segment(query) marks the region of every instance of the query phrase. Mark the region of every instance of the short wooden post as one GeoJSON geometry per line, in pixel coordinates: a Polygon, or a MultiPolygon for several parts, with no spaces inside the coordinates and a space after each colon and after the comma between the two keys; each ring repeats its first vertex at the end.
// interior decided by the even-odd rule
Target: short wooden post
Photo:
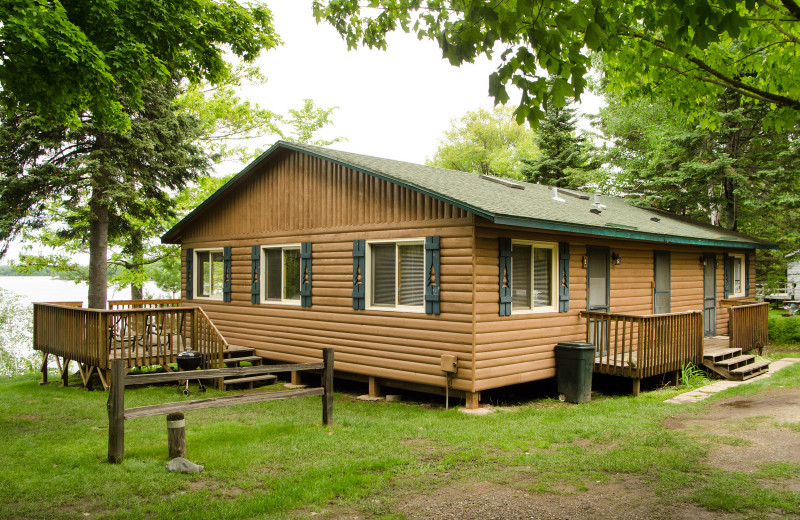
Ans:
{"type": "Polygon", "coordinates": [[[303,385],[302,380],[302,372],[298,371],[292,371],[290,374],[290,383],[294,388],[299,387],[303,385]]]}
{"type": "Polygon", "coordinates": [[[632,389],[632,393],[634,397],[638,397],[640,393],[640,384],[641,380],[638,378],[634,378],[633,380],[632,389]]]}
{"type": "Polygon", "coordinates": [[[382,397],[381,394],[381,386],[380,382],[377,378],[373,376],[369,376],[368,383],[368,396],[374,398],[378,398],[382,397]]]}
{"type": "Polygon", "coordinates": [[[323,408],[323,423],[327,426],[332,426],[333,398],[333,383],[334,361],[334,348],[323,348],[323,363],[322,378],[323,394],[322,398],[323,408]]]}
{"type": "Polygon", "coordinates": [[[673,386],[679,386],[680,379],[680,375],[681,371],[677,370],[673,372],[672,377],[672,382],[673,386]]]}
{"type": "Polygon", "coordinates": [[[170,460],[179,457],[186,457],[185,427],[185,418],[183,413],[176,412],[167,415],[168,449],[170,460]]]}
{"type": "Polygon", "coordinates": [[[121,463],[124,455],[124,395],[125,361],[120,359],[115,359],[111,361],[110,391],[107,405],[109,421],[108,463],[121,463]]]}
{"type": "Polygon", "coordinates": [[[466,409],[478,409],[480,400],[480,392],[465,392],[465,405],[466,409]]]}

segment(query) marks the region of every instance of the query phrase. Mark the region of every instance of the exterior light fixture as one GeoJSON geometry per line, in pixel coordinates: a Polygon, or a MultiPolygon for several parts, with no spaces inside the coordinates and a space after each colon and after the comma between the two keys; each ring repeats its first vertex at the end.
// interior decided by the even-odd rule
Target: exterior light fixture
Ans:
{"type": "Polygon", "coordinates": [[[621,259],[620,255],[616,252],[612,252],[611,256],[612,262],[613,260],[614,265],[620,265],[621,263],[621,259]]]}

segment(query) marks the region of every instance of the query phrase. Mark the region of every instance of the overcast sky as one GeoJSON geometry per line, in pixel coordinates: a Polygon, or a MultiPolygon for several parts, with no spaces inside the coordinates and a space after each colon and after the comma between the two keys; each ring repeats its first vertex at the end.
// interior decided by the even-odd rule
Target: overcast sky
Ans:
{"type": "MultiPolygon", "coordinates": [[[[320,133],[320,137],[344,136],[349,140],[331,147],[358,153],[419,163],[434,155],[443,132],[450,127],[450,121],[478,108],[492,109],[493,100],[488,94],[488,78],[497,66],[484,58],[475,63],[454,67],[442,58],[437,44],[429,40],[420,41],[413,35],[400,32],[391,35],[386,51],[363,49],[348,52],[346,44],[328,22],[315,23],[310,0],[270,0],[268,4],[274,15],[274,25],[284,43],[281,47],[264,53],[258,62],[268,81],[266,85],[246,90],[246,94],[265,108],[284,114],[290,108],[300,108],[303,98],[311,98],[320,107],[338,107],[333,116],[334,125],[331,131],[320,133]]],[[[596,111],[596,100],[587,100],[588,111],[596,111]]],[[[519,99],[511,91],[513,107],[519,99]]]]}

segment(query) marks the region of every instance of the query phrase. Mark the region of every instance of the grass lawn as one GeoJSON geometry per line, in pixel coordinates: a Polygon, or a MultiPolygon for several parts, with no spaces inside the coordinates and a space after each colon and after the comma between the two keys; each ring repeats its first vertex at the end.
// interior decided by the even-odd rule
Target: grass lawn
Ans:
{"type": "MultiPolygon", "coordinates": [[[[671,405],[662,401],[682,391],[673,389],[645,392],[640,397],[595,395],[591,403],[576,406],[545,398],[502,408],[491,416],[472,416],[426,403],[360,402],[350,394],[336,393],[333,428],[321,425],[321,403],[317,397],[187,412],[187,458],[206,467],[201,475],[170,474],[163,468],[167,458],[166,425],[164,416],[126,421],[125,460],[121,465],[106,464],[107,442],[106,392],[50,384],[40,388],[34,376],[0,380],[0,518],[266,518],[335,518],[343,510],[356,512],[361,518],[406,519],[396,506],[400,498],[421,494],[441,486],[478,481],[514,487],[530,493],[580,494],[591,484],[635,479],[645,483],[665,503],[681,503],[753,518],[800,516],[800,492],[774,489],[770,482],[800,474],[798,464],[764,464],[754,472],[726,471],[708,466],[706,456],[714,443],[731,441],[663,427],[666,420],[678,414],[702,414],[714,401],[729,395],[747,395],[769,388],[800,388],[800,362],[765,381],[738,388],[693,405],[671,405]]],[[[185,399],[174,387],[128,389],[126,396],[128,407],[185,399]]],[[[221,394],[211,389],[204,397],[221,394]]]]}

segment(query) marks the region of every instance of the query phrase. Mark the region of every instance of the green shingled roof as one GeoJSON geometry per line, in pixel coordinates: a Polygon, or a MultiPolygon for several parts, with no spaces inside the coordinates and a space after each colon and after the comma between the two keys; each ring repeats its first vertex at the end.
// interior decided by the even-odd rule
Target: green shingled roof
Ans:
{"type": "Polygon", "coordinates": [[[594,194],[558,191],[563,202],[553,200],[553,188],[535,184],[516,182],[511,186],[475,174],[340,151],[321,147],[280,141],[274,145],[164,235],[161,240],[166,241],[197,214],[264,160],[280,149],[287,149],[309,154],[392,182],[449,203],[499,224],[539,229],[672,243],[744,248],[773,248],[773,244],[740,234],[656,210],[637,207],[622,198],[602,195],[598,199],[602,205],[598,214],[594,194]]]}

